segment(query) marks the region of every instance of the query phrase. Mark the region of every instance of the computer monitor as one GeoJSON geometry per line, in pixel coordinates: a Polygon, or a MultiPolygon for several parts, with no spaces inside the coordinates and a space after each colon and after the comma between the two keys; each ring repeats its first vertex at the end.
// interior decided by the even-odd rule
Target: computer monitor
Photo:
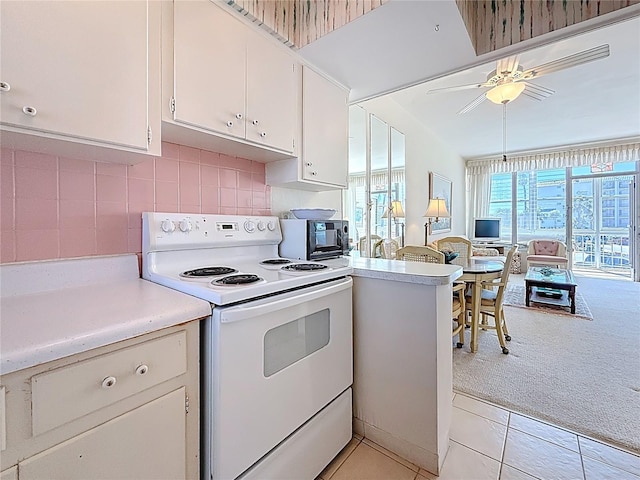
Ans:
{"type": "Polygon", "coordinates": [[[500,218],[478,218],[474,220],[474,230],[473,239],[479,241],[500,241],[500,218]]]}

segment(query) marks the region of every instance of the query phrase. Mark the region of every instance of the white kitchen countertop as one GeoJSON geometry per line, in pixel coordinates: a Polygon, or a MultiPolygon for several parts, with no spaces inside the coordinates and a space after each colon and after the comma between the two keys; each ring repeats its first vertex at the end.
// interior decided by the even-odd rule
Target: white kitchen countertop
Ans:
{"type": "Polygon", "coordinates": [[[137,257],[133,255],[116,256],[0,265],[1,296],[0,311],[0,374],[5,374],[124,340],[210,315],[212,306],[207,302],[139,278],[137,257]]]}
{"type": "Polygon", "coordinates": [[[462,275],[462,267],[457,265],[441,264],[384,259],[380,258],[368,258],[354,256],[350,257],[350,264],[353,269],[353,276],[379,279],[436,286],[450,284],[462,275]]]}

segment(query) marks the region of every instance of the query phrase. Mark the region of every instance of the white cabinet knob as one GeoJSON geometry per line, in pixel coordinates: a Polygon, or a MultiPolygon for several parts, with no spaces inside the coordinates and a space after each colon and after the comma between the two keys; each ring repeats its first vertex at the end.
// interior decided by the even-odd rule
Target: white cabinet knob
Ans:
{"type": "Polygon", "coordinates": [[[28,106],[24,106],[22,110],[24,114],[28,115],[29,116],[36,116],[37,112],[36,108],[28,106]]]}
{"type": "Polygon", "coordinates": [[[161,229],[166,233],[170,233],[174,231],[175,231],[175,225],[173,221],[169,220],[163,220],[161,224],[161,229]]]}
{"type": "Polygon", "coordinates": [[[11,87],[10,84],[9,84],[5,82],[0,82],[0,91],[5,92],[6,92],[10,91],[11,87]]]}
{"type": "Polygon", "coordinates": [[[233,122],[231,121],[229,121],[226,123],[227,127],[233,127],[233,122]]]}
{"type": "Polygon", "coordinates": [[[243,114],[242,113],[238,113],[234,116],[238,119],[242,119],[243,118],[243,114]]]}
{"type": "Polygon", "coordinates": [[[317,175],[317,171],[312,171],[311,174],[312,176],[316,176],[317,175]]]}
{"type": "Polygon", "coordinates": [[[312,162],[306,162],[306,166],[310,167],[311,166],[313,165],[312,162]]]}
{"type": "Polygon", "coordinates": [[[263,138],[267,136],[267,133],[266,132],[262,132],[258,135],[263,138]]]}
{"type": "Polygon", "coordinates": [[[103,379],[102,384],[102,388],[107,389],[112,387],[116,384],[117,380],[116,378],[112,376],[108,376],[103,379]]]}
{"type": "Polygon", "coordinates": [[[136,368],[135,373],[140,376],[144,375],[148,372],[149,368],[147,365],[143,364],[141,364],[136,368]]]}
{"type": "Polygon", "coordinates": [[[252,122],[253,125],[258,125],[259,123],[260,122],[256,119],[255,118],[252,122]]]}

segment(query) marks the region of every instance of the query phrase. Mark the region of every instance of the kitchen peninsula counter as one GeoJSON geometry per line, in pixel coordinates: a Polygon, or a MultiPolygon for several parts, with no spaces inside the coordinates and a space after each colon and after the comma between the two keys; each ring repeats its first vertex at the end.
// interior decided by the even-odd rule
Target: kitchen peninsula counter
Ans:
{"type": "Polygon", "coordinates": [[[461,266],[381,259],[360,258],[355,256],[348,259],[353,270],[354,366],[354,427],[355,431],[430,472],[438,474],[446,456],[449,443],[449,431],[452,412],[452,283],[463,274],[461,266]]]}

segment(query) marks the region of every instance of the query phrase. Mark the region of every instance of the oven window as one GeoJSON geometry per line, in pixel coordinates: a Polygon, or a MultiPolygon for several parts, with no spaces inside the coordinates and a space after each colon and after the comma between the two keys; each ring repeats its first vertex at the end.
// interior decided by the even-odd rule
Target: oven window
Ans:
{"type": "Polygon", "coordinates": [[[264,338],[264,376],[268,377],[304,358],[327,345],[330,338],[330,313],[328,308],[284,324],[267,331],[264,338]]]}

